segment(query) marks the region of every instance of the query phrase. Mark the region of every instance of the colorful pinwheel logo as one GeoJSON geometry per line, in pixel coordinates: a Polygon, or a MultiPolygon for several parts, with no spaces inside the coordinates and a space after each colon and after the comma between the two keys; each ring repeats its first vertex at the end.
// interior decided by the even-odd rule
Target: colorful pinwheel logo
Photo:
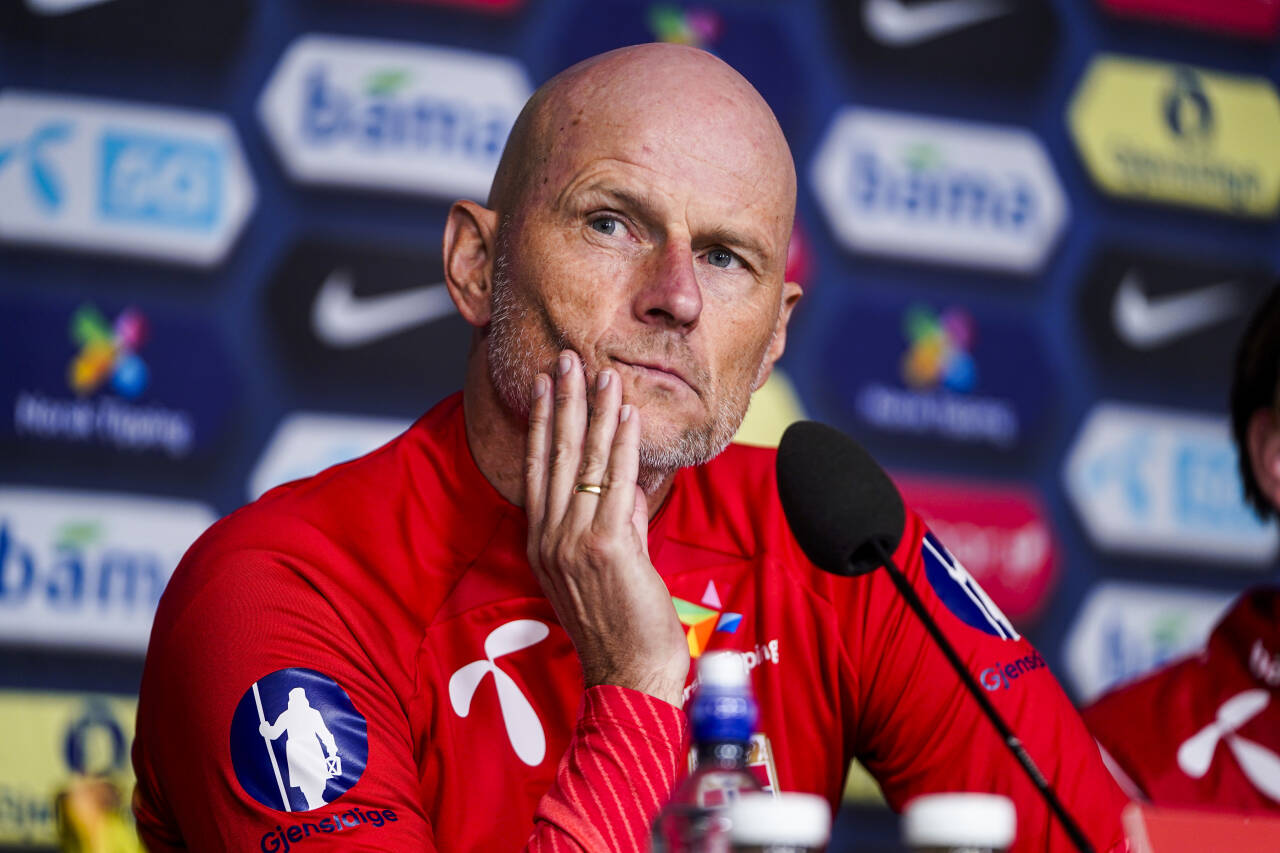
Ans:
{"type": "Polygon", "coordinates": [[[696,659],[705,651],[713,634],[718,632],[736,633],[742,621],[742,613],[722,612],[723,605],[713,581],[709,581],[700,605],[672,595],[672,600],[680,621],[687,629],[686,634],[690,656],[696,659]]]}
{"type": "Polygon", "coordinates": [[[149,377],[148,367],[138,353],[148,337],[147,319],[137,309],[129,308],[122,311],[111,325],[92,305],[83,305],[73,315],[70,325],[70,338],[81,348],[68,368],[68,382],[78,396],[87,396],[108,383],[112,389],[126,399],[137,399],[146,388],[149,377]]]}
{"type": "Polygon", "coordinates": [[[974,323],[969,315],[961,309],[952,308],[938,314],[925,307],[916,306],[908,310],[904,323],[904,333],[910,345],[903,358],[901,367],[903,379],[909,386],[919,389],[932,389],[940,386],[955,392],[969,392],[975,387],[977,378],[976,364],[970,353],[975,339],[974,323]]]}

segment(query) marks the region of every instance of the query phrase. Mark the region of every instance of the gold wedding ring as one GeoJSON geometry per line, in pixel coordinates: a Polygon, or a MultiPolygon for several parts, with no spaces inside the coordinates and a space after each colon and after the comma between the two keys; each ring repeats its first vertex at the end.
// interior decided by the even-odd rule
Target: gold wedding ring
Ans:
{"type": "Polygon", "coordinates": [[[599,496],[603,493],[604,489],[602,485],[597,484],[585,483],[579,482],[574,487],[574,493],[587,493],[599,496]]]}

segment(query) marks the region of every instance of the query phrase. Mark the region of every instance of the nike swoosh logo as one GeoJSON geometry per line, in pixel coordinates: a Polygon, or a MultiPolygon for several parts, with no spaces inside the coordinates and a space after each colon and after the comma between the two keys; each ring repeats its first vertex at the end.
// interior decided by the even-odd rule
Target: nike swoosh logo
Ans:
{"type": "Polygon", "coordinates": [[[1119,338],[1136,349],[1153,349],[1227,319],[1244,308],[1239,282],[1224,281],[1175,294],[1154,298],[1148,296],[1144,289],[1141,276],[1132,268],[1124,277],[1114,296],[1112,304],[1112,319],[1119,338]]]}
{"type": "Polygon", "coordinates": [[[874,40],[891,47],[911,47],[1013,12],[1013,5],[1007,0],[936,0],[932,2],[907,5],[900,0],[866,0],[862,8],[864,26],[874,40]]]}
{"type": "Polygon", "coordinates": [[[112,0],[27,0],[27,6],[33,13],[50,16],[65,14],[92,6],[103,4],[112,0]]]}
{"type": "Polygon", "coordinates": [[[313,302],[311,316],[314,334],[326,345],[340,349],[350,349],[373,343],[419,325],[423,325],[453,313],[456,309],[443,282],[375,296],[359,297],[355,295],[352,273],[344,268],[338,268],[328,275],[313,302]]]}

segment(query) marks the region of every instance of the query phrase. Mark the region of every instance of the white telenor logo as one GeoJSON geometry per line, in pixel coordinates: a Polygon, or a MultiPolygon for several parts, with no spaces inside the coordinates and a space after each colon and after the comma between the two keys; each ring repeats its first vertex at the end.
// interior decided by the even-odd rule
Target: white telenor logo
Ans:
{"type": "Polygon", "coordinates": [[[1234,281],[1224,281],[1161,297],[1151,297],[1145,290],[1141,275],[1135,270],[1128,270],[1115,294],[1112,305],[1112,318],[1118,335],[1131,346],[1138,349],[1151,349],[1191,334],[1231,317],[1244,308],[1240,284],[1234,281]]]}
{"type": "Polygon", "coordinates": [[[473,696],[486,675],[493,674],[503,719],[510,742],[519,759],[530,767],[540,764],[545,757],[546,745],[544,730],[534,709],[515,681],[497,666],[497,658],[534,645],[549,636],[549,626],[536,620],[514,620],[495,628],[484,640],[485,659],[469,662],[450,676],[448,688],[453,710],[461,717],[467,718],[473,696]]]}
{"type": "Polygon", "coordinates": [[[412,328],[429,323],[454,313],[455,306],[444,283],[430,284],[389,293],[361,297],[355,294],[354,281],[349,268],[337,268],[327,276],[316,296],[312,308],[312,324],[314,332],[321,341],[334,348],[349,349],[371,344],[412,328]]]}
{"type": "Polygon", "coordinates": [[[1264,710],[1270,702],[1270,692],[1264,689],[1253,689],[1240,693],[1225,701],[1219,709],[1214,721],[1185,741],[1178,749],[1177,762],[1180,769],[1189,776],[1196,779],[1203,778],[1208,771],[1220,741],[1225,742],[1247,779],[1261,792],[1272,800],[1280,801],[1280,757],[1270,750],[1237,734],[1241,727],[1264,710]]]}
{"type": "Polygon", "coordinates": [[[923,43],[1010,13],[1014,7],[1006,0],[935,0],[931,3],[908,6],[900,0],[867,0],[863,7],[863,19],[868,32],[875,40],[892,47],[908,47],[923,43]]]}
{"type": "Polygon", "coordinates": [[[341,757],[334,737],[326,725],[320,712],[310,704],[304,687],[294,687],[289,691],[287,708],[271,723],[267,723],[257,682],[252,687],[260,722],[259,734],[263,737],[281,796],[285,811],[291,811],[285,785],[271,742],[282,734],[286,735],[286,750],[288,786],[300,789],[306,800],[308,810],[313,810],[326,804],[323,794],[330,778],[342,775],[341,757]]]}

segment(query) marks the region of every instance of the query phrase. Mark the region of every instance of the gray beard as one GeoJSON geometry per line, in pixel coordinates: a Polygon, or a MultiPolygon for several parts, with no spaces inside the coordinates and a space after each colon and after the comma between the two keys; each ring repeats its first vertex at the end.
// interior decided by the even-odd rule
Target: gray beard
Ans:
{"type": "MultiPolygon", "coordinates": [[[[528,309],[519,303],[510,275],[509,257],[500,235],[493,273],[493,308],[487,332],[487,347],[489,378],[504,407],[526,421],[530,413],[530,396],[536,375],[541,371],[552,375],[551,362],[563,349],[575,349],[560,330],[553,327],[548,318],[543,318],[544,331],[553,348],[550,354],[539,350],[532,341],[521,338],[517,330],[519,316],[528,309]]],[[[684,430],[676,436],[660,440],[646,439],[642,433],[639,448],[638,484],[648,495],[656,492],[667,478],[680,468],[705,464],[724,450],[738,430],[750,401],[750,393],[741,399],[718,407],[710,421],[684,430]]],[[[764,374],[763,357],[757,372],[757,384],[764,374]]],[[[594,414],[594,404],[589,395],[589,411],[594,414]]],[[[587,387],[593,387],[594,377],[588,376],[587,387]]]]}

